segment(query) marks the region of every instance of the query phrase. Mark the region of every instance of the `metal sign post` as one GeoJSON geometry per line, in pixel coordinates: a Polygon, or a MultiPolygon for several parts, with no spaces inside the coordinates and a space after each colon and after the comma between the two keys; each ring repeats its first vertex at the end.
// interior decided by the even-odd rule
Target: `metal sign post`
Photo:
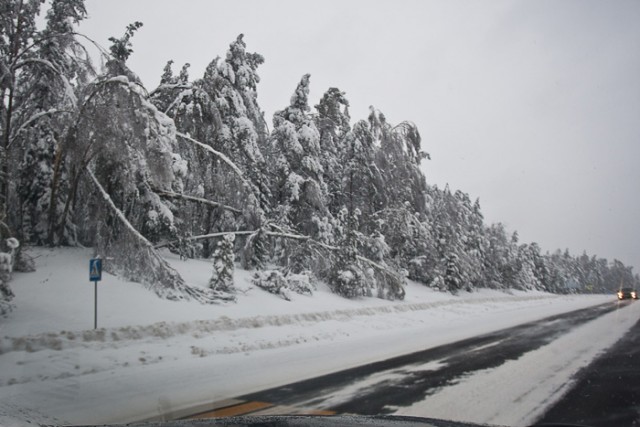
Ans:
{"type": "Polygon", "coordinates": [[[98,281],[101,281],[102,267],[102,259],[94,258],[95,259],[90,259],[89,268],[90,281],[94,281],[94,329],[97,329],[97,311],[98,307],[97,298],[97,285],[98,281]]]}

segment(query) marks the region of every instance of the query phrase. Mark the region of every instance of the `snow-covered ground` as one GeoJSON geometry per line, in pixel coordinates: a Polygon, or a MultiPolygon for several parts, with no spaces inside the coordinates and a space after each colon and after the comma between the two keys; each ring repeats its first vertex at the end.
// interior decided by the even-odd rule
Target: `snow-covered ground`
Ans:
{"type": "MultiPolygon", "coordinates": [[[[313,296],[294,295],[291,303],[250,285],[251,272],[236,270],[237,303],[214,305],[160,300],[139,284],[123,281],[106,273],[99,285],[98,330],[93,330],[94,286],[88,279],[88,261],[92,251],[83,249],[36,250],[38,272],[14,275],[15,311],[0,321],[0,412],[34,421],[93,424],[137,421],[154,417],[170,417],[178,411],[195,406],[451,342],[547,316],[611,301],[615,296],[561,296],[538,293],[483,291],[453,297],[410,282],[405,302],[393,302],[372,298],[349,300],[333,295],[321,283],[313,296]]],[[[558,341],[494,370],[479,373],[410,408],[403,408],[397,413],[517,425],[532,420],[547,402],[563,390],[572,374],[619,338],[640,316],[640,304],[633,305],[578,328],[558,341]],[[475,409],[468,414],[449,402],[462,400],[475,409]],[[522,368],[531,376],[528,386],[518,379],[522,368]]],[[[167,254],[170,261],[190,284],[206,286],[211,270],[210,262],[194,260],[182,261],[167,254]]]]}

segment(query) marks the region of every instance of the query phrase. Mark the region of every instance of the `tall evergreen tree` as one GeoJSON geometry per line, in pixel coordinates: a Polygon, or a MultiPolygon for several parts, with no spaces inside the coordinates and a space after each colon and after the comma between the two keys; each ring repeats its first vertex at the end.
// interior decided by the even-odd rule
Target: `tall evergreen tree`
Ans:
{"type": "Polygon", "coordinates": [[[308,95],[309,91],[309,75],[304,75],[292,96],[288,107],[274,114],[274,129],[270,138],[273,167],[272,172],[274,179],[274,205],[278,207],[279,219],[300,233],[317,238],[320,231],[316,225],[329,215],[327,207],[328,190],[323,178],[324,171],[321,163],[320,136],[315,123],[309,115],[308,95]]]}
{"type": "Polygon", "coordinates": [[[393,194],[395,203],[402,204],[406,202],[410,203],[414,211],[421,213],[425,212],[425,200],[426,182],[420,168],[420,164],[422,160],[429,157],[421,148],[421,137],[416,126],[412,123],[406,121],[392,127],[381,112],[371,107],[369,118],[370,133],[374,136],[376,145],[380,148],[377,152],[377,164],[379,169],[383,171],[388,194],[393,194]]]}
{"type": "Polygon", "coordinates": [[[336,88],[329,88],[315,107],[317,111],[315,118],[316,126],[320,135],[320,145],[321,155],[320,160],[323,170],[323,179],[327,186],[328,197],[327,206],[330,211],[335,217],[344,204],[343,179],[344,172],[343,167],[343,159],[348,156],[347,152],[352,151],[355,137],[350,132],[350,119],[348,109],[349,103],[345,96],[345,93],[336,88]]]}
{"type": "MultiPolygon", "coordinates": [[[[174,120],[178,130],[224,154],[239,168],[245,179],[240,179],[225,163],[187,141],[181,140],[179,150],[188,167],[182,190],[184,194],[218,202],[235,210],[209,207],[203,210],[201,206],[189,201],[173,201],[183,214],[181,233],[188,235],[243,228],[255,229],[261,227],[266,221],[266,214],[270,209],[270,187],[266,172],[267,168],[263,151],[266,138],[266,126],[257,102],[258,66],[264,61],[260,55],[246,52],[246,46],[241,34],[231,45],[224,61],[216,58],[208,66],[203,77],[189,84],[184,66],[180,77],[173,77],[170,63],[165,67],[160,87],[152,93],[153,102],[165,110],[174,120]]],[[[208,256],[213,249],[205,243],[202,255],[208,256]]]]}

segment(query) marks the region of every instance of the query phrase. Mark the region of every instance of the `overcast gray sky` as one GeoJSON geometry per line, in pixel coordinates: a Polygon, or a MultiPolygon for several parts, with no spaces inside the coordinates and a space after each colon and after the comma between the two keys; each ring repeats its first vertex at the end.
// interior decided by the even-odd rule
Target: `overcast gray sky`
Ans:
{"type": "Polygon", "coordinates": [[[640,0],[536,0],[523,1],[345,0],[239,0],[86,0],[90,17],[79,29],[107,48],[109,36],[121,36],[127,24],[137,20],[145,23],[132,40],[134,52],[128,63],[150,90],[157,85],[166,61],[173,58],[176,74],[184,62],[191,63],[190,78],[200,78],[207,64],[217,56],[224,57],[230,42],[243,32],[248,51],[262,54],[266,61],[260,68],[259,101],[269,120],[275,110],[285,107],[302,74],[311,73],[311,102],[315,105],[325,90],[334,85],[347,93],[353,121],[367,117],[369,105],[374,105],[394,124],[406,119],[417,123],[423,138],[423,149],[433,156],[422,165],[429,183],[464,190],[473,198],[479,197],[487,222],[504,222],[510,231],[518,230],[522,242],[537,241],[545,251],[568,248],[574,255],[584,251],[640,268],[640,0]]]}

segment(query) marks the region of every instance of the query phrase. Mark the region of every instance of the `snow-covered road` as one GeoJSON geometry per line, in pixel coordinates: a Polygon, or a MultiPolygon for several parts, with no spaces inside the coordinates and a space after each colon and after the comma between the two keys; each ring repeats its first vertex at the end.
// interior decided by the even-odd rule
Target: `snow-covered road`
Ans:
{"type": "MultiPolygon", "coordinates": [[[[561,296],[538,293],[506,294],[490,290],[454,297],[410,283],[405,302],[393,302],[371,299],[352,301],[339,298],[320,287],[313,297],[298,296],[290,303],[250,286],[247,272],[238,271],[239,302],[235,305],[204,307],[197,304],[160,301],[138,285],[107,277],[101,289],[105,328],[95,331],[75,327],[81,319],[91,319],[91,288],[86,280],[86,255],[76,250],[63,253],[43,253],[38,272],[15,276],[17,310],[0,326],[0,411],[27,419],[93,424],[136,421],[154,417],[167,419],[186,409],[456,341],[560,313],[614,301],[614,296],[561,296]],[[71,308],[68,295],[89,299],[71,308]],[[30,316],[39,319],[29,324],[30,316]]],[[[411,407],[398,409],[398,413],[508,424],[529,420],[566,384],[570,375],[619,338],[640,316],[640,304],[634,303],[575,329],[554,342],[501,367],[476,374],[411,407]],[[454,412],[446,410],[449,399],[466,401],[470,418],[456,405],[454,412]],[[530,377],[523,382],[523,371],[530,377]]],[[[198,269],[210,269],[208,263],[172,261],[186,276],[196,277],[198,269]]]]}
{"type": "Polygon", "coordinates": [[[564,394],[573,384],[572,376],[622,337],[640,318],[640,304],[634,303],[619,309],[578,327],[566,334],[562,335],[547,345],[526,354],[516,360],[507,362],[499,367],[477,372],[463,379],[457,384],[445,388],[427,399],[396,411],[396,415],[409,415],[426,416],[461,421],[502,425],[531,425],[542,415],[547,408],[564,394]],[[451,402],[465,402],[452,408],[451,402]]]}

